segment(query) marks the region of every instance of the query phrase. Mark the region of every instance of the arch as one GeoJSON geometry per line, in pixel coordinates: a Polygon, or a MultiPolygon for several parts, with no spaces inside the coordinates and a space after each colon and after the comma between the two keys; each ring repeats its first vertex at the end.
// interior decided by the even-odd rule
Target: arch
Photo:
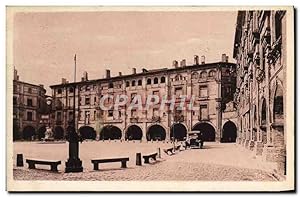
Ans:
{"type": "Polygon", "coordinates": [[[25,128],[24,126],[23,133],[23,139],[27,140],[31,140],[35,135],[35,128],[32,126],[26,126],[25,128]]]}
{"type": "Polygon", "coordinates": [[[160,81],[161,83],[165,83],[165,78],[166,77],[162,76],[160,81]]]}
{"type": "Polygon", "coordinates": [[[183,80],[182,79],[182,75],[178,74],[175,76],[175,81],[183,80]]]}
{"type": "Polygon", "coordinates": [[[64,129],[60,126],[56,126],[54,130],[54,136],[53,134],[54,138],[55,139],[63,139],[64,137],[64,129]]]}
{"type": "Polygon", "coordinates": [[[205,141],[215,141],[215,129],[210,123],[206,122],[201,122],[197,123],[197,124],[193,126],[192,130],[196,130],[200,131],[199,136],[200,137],[205,141]]]}
{"type": "Polygon", "coordinates": [[[122,131],[117,127],[112,125],[107,125],[103,127],[100,133],[100,140],[108,140],[108,139],[112,140],[117,139],[121,139],[122,135],[122,131]]]}
{"type": "Polygon", "coordinates": [[[142,79],[138,80],[138,86],[141,86],[142,84],[142,80],[140,80],[142,79]]]}
{"type": "Polygon", "coordinates": [[[147,85],[151,85],[151,79],[149,77],[147,80],[147,85]]]}
{"type": "Polygon", "coordinates": [[[283,90],[281,86],[277,85],[274,93],[273,102],[273,116],[274,122],[278,122],[276,121],[281,120],[283,119],[284,106],[283,101],[283,90]]]}
{"type": "Polygon", "coordinates": [[[129,87],[130,85],[129,81],[126,81],[126,87],[129,87]]]}
{"type": "Polygon", "coordinates": [[[133,80],[131,85],[134,86],[136,85],[136,82],[137,81],[133,80]]]}
{"type": "Polygon", "coordinates": [[[232,121],[228,120],[223,126],[222,133],[222,137],[221,141],[224,142],[234,142],[236,141],[237,133],[237,128],[236,126],[232,121]]]}
{"type": "Polygon", "coordinates": [[[266,100],[263,96],[262,100],[261,111],[261,123],[260,121],[261,125],[265,125],[266,123],[266,112],[267,114],[266,105],[266,100]]]}
{"type": "Polygon", "coordinates": [[[193,78],[191,79],[198,79],[199,75],[199,73],[197,72],[193,72],[191,77],[193,78]]]}
{"type": "Polygon", "coordinates": [[[173,139],[173,138],[179,141],[183,141],[184,139],[187,135],[187,128],[181,123],[176,123],[172,125],[170,129],[170,138],[173,139]]]}
{"type": "Polygon", "coordinates": [[[158,84],[158,78],[156,76],[154,79],[154,84],[158,84]]]}
{"type": "Polygon", "coordinates": [[[148,141],[153,140],[157,140],[162,141],[160,140],[165,140],[166,136],[166,130],[161,125],[157,124],[154,124],[150,126],[147,131],[147,135],[146,136],[148,141]]]}
{"type": "Polygon", "coordinates": [[[210,71],[209,72],[208,76],[210,77],[214,77],[216,73],[216,71],[212,70],[210,71]]]}
{"type": "Polygon", "coordinates": [[[46,127],[47,126],[43,125],[37,130],[38,138],[40,140],[45,137],[46,127]]]}
{"type": "Polygon", "coordinates": [[[202,71],[200,74],[200,78],[206,78],[207,76],[207,72],[206,71],[202,71]]]}
{"type": "Polygon", "coordinates": [[[79,128],[79,132],[83,139],[95,139],[96,137],[96,133],[93,127],[87,126],[83,126],[79,128]]]}
{"type": "Polygon", "coordinates": [[[127,128],[125,136],[125,140],[141,140],[143,135],[142,129],[139,126],[135,125],[131,125],[127,128]]]}

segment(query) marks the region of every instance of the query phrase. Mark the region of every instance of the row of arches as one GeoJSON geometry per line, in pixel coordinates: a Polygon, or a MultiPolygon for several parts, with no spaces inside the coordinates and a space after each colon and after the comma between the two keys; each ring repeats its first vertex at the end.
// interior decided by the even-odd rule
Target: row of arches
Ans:
{"type": "MultiPolygon", "coordinates": [[[[211,124],[204,122],[199,122],[191,129],[200,131],[201,138],[205,141],[215,141],[215,128],[211,124]]],[[[148,141],[152,140],[157,141],[166,140],[167,133],[164,127],[158,124],[154,124],[147,129],[146,138],[148,141]]],[[[107,125],[101,130],[100,135],[100,140],[113,140],[122,138],[122,130],[115,126],[111,125],[107,125]]],[[[235,142],[237,135],[236,133],[237,131],[235,124],[231,121],[227,121],[224,125],[222,131],[222,142],[235,142]]],[[[187,129],[184,125],[180,123],[176,123],[171,126],[170,131],[170,138],[175,139],[179,141],[183,141],[187,135],[187,129]]],[[[127,128],[125,135],[125,140],[141,140],[143,136],[143,132],[141,128],[137,125],[132,125],[127,128]]],[[[79,132],[84,139],[96,139],[96,132],[93,127],[88,126],[84,126],[79,128],[79,132]]],[[[33,136],[35,136],[35,129],[31,126],[26,126],[23,131],[23,139],[28,140],[32,139],[33,136]]],[[[53,131],[53,135],[54,139],[63,139],[65,134],[64,129],[60,126],[56,126],[53,131]]],[[[38,138],[41,139],[45,137],[46,126],[41,126],[37,131],[38,138]]],[[[68,132],[73,128],[69,127],[65,130],[68,132]]]]}

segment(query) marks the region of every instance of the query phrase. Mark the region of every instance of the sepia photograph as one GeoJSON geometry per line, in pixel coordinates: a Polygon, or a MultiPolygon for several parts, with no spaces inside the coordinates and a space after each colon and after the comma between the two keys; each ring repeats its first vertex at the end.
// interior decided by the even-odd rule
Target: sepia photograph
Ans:
{"type": "Polygon", "coordinates": [[[291,191],[295,189],[294,75],[294,7],[203,7],[199,6],[165,7],[66,7],[45,7],[6,6],[6,21],[7,123],[6,137],[7,149],[7,191],[138,191],[142,192],[169,191],[199,192],[204,191],[291,191]]]}

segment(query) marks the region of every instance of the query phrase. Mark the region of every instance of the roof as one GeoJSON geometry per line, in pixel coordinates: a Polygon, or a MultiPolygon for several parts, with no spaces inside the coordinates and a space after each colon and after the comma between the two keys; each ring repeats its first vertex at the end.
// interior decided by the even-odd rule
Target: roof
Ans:
{"type": "Polygon", "coordinates": [[[13,80],[14,83],[19,83],[26,84],[27,85],[36,87],[41,89],[46,92],[46,89],[43,87],[39,85],[33,84],[26,82],[18,80],[13,80]]]}
{"type": "Polygon", "coordinates": [[[170,73],[181,70],[195,69],[202,68],[209,68],[214,66],[223,65],[227,65],[236,66],[236,64],[235,63],[225,62],[213,62],[215,63],[210,63],[195,65],[190,65],[182,67],[175,68],[171,68],[155,69],[148,70],[148,72],[143,72],[134,74],[130,74],[126,75],[118,76],[107,78],[96,79],[85,81],[84,81],[62,84],[51,85],[50,88],[62,87],[71,86],[82,84],[88,84],[100,82],[104,82],[117,80],[129,78],[134,77],[144,76],[162,73],[170,73]]]}

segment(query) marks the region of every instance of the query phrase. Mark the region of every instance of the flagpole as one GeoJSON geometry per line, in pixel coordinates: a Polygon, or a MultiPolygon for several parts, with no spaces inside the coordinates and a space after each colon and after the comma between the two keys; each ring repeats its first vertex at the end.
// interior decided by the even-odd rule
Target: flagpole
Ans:
{"type": "Polygon", "coordinates": [[[74,82],[76,82],[76,55],[75,53],[74,60],[74,82]]]}

